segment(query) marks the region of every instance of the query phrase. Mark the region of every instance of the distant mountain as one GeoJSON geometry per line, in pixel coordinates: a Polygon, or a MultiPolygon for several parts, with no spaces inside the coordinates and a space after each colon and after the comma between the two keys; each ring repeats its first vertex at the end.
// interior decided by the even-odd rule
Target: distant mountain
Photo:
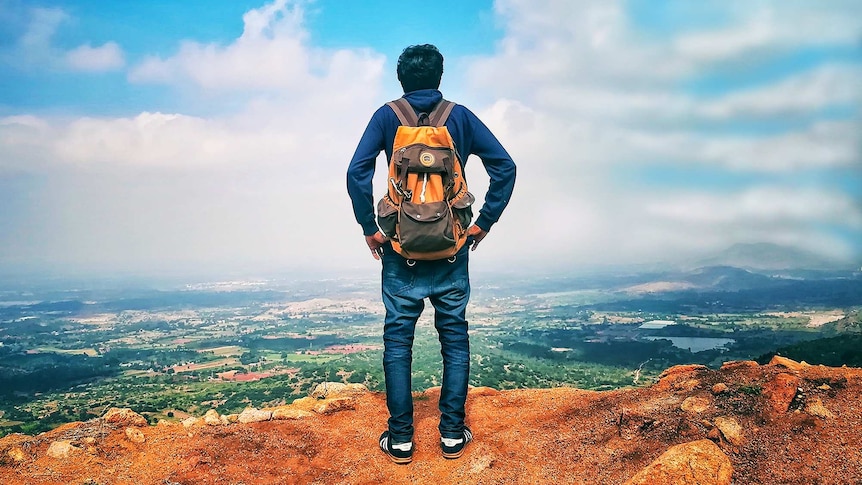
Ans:
{"type": "Polygon", "coordinates": [[[693,262],[692,267],[717,266],[729,266],[754,270],[825,270],[848,269],[849,263],[797,248],[770,243],[738,243],[713,256],[693,262]]]}
{"type": "Polygon", "coordinates": [[[711,266],[697,269],[683,275],[682,279],[692,284],[697,287],[729,291],[733,291],[770,286],[774,283],[774,279],[768,276],[751,272],[747,270],[736,267],[726,266],[711,266]]]}

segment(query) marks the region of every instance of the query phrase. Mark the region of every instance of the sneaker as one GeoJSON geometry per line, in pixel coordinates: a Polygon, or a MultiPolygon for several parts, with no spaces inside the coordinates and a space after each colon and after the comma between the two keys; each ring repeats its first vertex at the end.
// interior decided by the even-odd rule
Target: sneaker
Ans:
{"type": "Polygon", "coordinates": [[[473,440],[473,436],[471,430],[465,425],[462,438],[441,438],[441,446],[443,457],[447,459],[458,459],[463,453],[466,445],[473,440]]]}
{"type": "Polygon", "coordinates": [[[407,464],[412,461],[413,449],[413,443],[411,442],[395,444],[391,442],[389,431],[384,431],[380,437],[379,442],[380,449],[396,464],[407,464]]]}

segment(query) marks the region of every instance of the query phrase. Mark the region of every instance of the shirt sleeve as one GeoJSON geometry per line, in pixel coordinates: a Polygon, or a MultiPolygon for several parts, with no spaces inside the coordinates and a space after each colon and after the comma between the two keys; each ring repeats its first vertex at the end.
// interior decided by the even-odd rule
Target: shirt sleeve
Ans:
{"type": "Polygon", "coordinates": [[[473,132],[471,153],[480,158],[490,179],[489,187],[484,199],[484,203],[475,224],[482,229],[488,231],[498,221],[509,202],[513,192],[516,175],[516,165],[505,149],[486,125],[471,112],[467,110],[471,123],[473,132]]]}
{"type": "Polygon", "coordinates": [[[355,218],[362,228],[364,235],[369,236],[374,234],[378,231],[373,204],[373,193],[372,180],[374,175],[377,156],[384,148],[384,132],[379,119],[383,116],[380,108],[372,117],[361,138],[347,170],[347,190],[351,199],[355,218]]]}

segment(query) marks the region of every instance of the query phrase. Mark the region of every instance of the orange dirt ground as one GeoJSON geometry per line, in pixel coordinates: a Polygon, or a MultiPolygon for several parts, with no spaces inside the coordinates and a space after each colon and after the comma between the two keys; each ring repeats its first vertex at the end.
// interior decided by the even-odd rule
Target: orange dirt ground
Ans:
{"type": "MultiPolygon", "coordinates": [[[[111,424],[105,419],[70,424],[38,436],[11,435],[0,440],[0,484],[269,484],[310,483],[331,484],[428,483],[534,484],[553,483],[622,484],[673,445],[710,438],[732,462],[734,484],[862,484],[862,369],[799,365],[792,362],[758,366],[752,362],[728,363],[718,371],[690,365],[671,368],[652,387],[603,392],[567,388],[503,391],[481,388],[471,390],[466,413],[476,439],[458,461],[440,457],[436,407],[439,389],[415,395],[416,451],[413,464],[395,465],[376,448],[387,417],[384,394],[365,392],[340,401],[341,405],[297,419],[210,426],[199,423],[186,427],[178,423],[139,427],[145,441],[137,443],[124,425],[111,424]],[[66,459],[47,456],[49,444],[68,439],[75,448],[66,459]],[[743,431],[737,435],[715,425],[726,417],[737,421],[743,431]]],[[[716,483],[704,476],[692,483],[716,483]]]]}

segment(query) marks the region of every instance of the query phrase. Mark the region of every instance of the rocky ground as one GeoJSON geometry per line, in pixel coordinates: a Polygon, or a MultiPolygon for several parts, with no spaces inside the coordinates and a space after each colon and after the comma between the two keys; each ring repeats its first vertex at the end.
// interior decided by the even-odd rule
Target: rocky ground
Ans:
{"type": "Polygon", "coordinates": [[[477,438],[459,460],[444,460],[440,455],[436,428],[438,388],[416,395],[416,452],[410,465],[394,465],[375,446],[386,419],[385,396],[353,386],[329,384],[290,406],[223,416],[214,411],[185,422],[148,426],[145,420],[130,410],[113,410],[101,418],[82,423],[73,423],[37,436],[11,435],[0,440],[0,484],[145,484],[360,483],[439,483],[730,484],[862,484],[862,369],[811,366],[779,358],[762,367],[753,362],[732,362],[715,371],[697,365],[672,367],[651,387],[597,393],[569,388],[503,391],[486,388],[472,389],[468,400],[468,422],[477,438]]]}

